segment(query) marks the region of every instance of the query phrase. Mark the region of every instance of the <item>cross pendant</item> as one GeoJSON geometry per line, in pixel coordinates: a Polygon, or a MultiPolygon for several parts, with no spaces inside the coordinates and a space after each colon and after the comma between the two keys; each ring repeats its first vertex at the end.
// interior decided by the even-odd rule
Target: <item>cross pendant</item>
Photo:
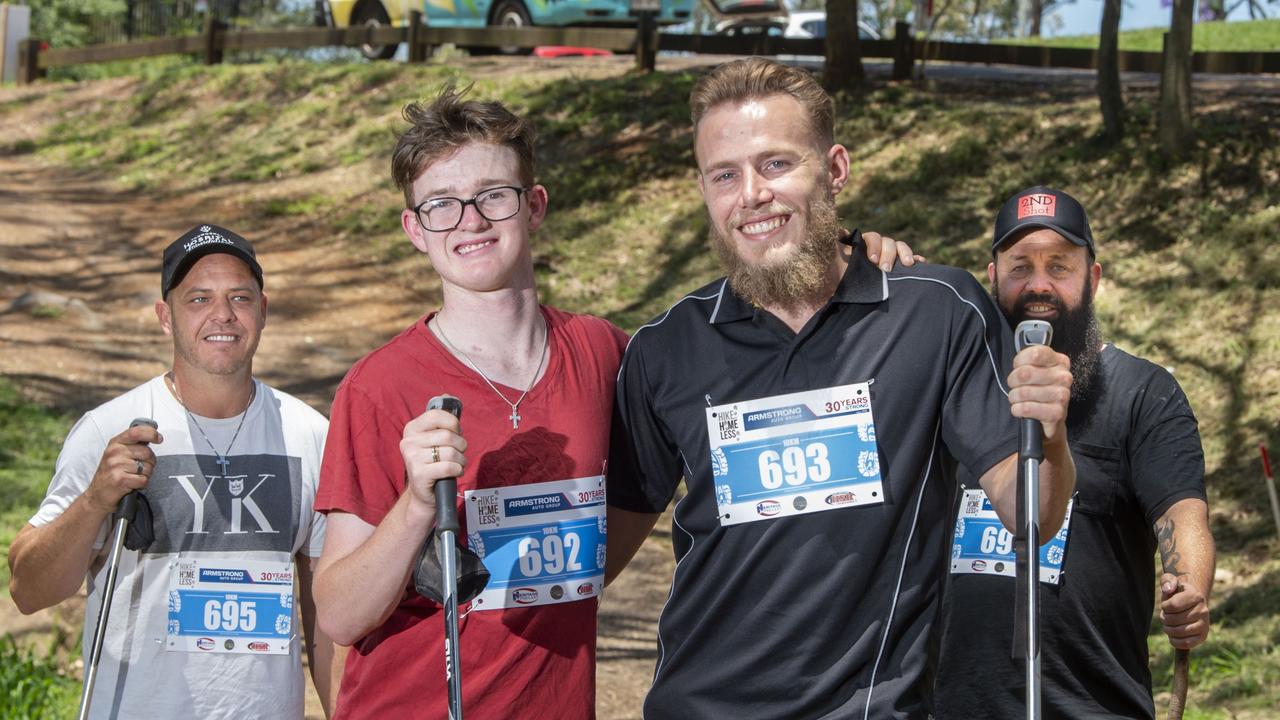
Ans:
{"type": "Polygon", "coordinates": [[[229,467],[229,461],[225,456],[221,455],[217,455],[217,460],[214,462],[221,467],[222,472],[224,476],[228,473],[229,467]]]}
{"type": "Polygon", "coordinates": [[[509,418],[512,422],[513,426],[513,429],[517,429],[521,417],[518,412],[518,409],[513,407],[512,412],[509,418]]]}

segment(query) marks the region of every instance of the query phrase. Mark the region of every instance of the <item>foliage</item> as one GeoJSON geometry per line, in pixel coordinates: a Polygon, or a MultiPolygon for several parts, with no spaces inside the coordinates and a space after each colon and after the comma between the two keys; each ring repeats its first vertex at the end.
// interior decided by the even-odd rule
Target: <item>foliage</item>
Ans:
{"type": "Polygon", "coordinates": [[[90,23],[96,19],[104,20],[116,17],[125,12],[126,6],[125,0],[43,0],[31,4],[31,36],[47,41],[54,47],[83,46],[90,38],[90,23]]]}
{"type": "Polygon", "coordinates": [[[52,653],[45,657],[37,657],[31,648],[20,646],[11,635],[0,636],[0,720],[30,720],[71,716],[77,707],[79,684],[61,670],[52,653]]]}
{"type": "MultiPolygon", "coordinates": [[[[6,489],[0,496],[0,553],[7,557],[9,545],[19,529],[26,523],[45,494],[60,446],[70,425],[69,417],[23,400],[10,380],[0,377],[0,486],[6,489]]],[[[8,564],[3,562],[0,566],[0,587],[8,588],[8,564]]]]}
{"type": "MultiPolygon", "coordinates": [[[[1267,18],[1267,8],[1264,7],[1264,3],[1273,6],[1280,4],[1280,0],[1206,0],[1199,5],[1199,19],[1210,21],[1221,21],[1225,20],[1240,7],[1244,7],[1248,10],[1250,19],[1267,18]]],[[[1171,0],[1162,0],[1162,7],[1167,6],[1171,0]]]]}
{"type": "Polygon", "coordinates": [[[232,3],[218,2],[201,4],[192,0],[155,0],[145,3],[131,3],[126,0],[38,0],[30,4],[32,13],[31,36],[49,42],[52,47],[73,47],[98,43],[127,41],[123,34],[127,16],[132,6],[135,21],[143,24],[136,32],[169,36],[193,34],[202,27],[210,8],[215,9],[219,18],[239,27],[278,27],[311,25],[312,11],[309,3],[292,0],[248,0],[232,3]],[[226,17],[234,9],[242,14],[237,17],[226,17]]]}

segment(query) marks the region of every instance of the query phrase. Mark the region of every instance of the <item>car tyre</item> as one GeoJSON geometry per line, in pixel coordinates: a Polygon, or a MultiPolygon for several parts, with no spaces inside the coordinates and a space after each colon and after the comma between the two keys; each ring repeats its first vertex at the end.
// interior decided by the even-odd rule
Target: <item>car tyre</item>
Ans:
{"type": "MultiPolygon", "coordinates": [[[[532,27],[533,23],[529,14],[523,3],[519,0],[502,0],[497,6],[493,15],[492,25],[498,27],[532,27]]],[[[524,48],[516,46],[505,46],[497,48],[499,53],[506,55],[526,55],[532,53],[532,48],[524,48]]]]}
{"type": "MultiPolygon", "coordinates": [[[[351,26],[389,27],[392,23],[382,3],[377,0],[372,0],[361,5],[353,16],[350,22],[351,26]]],[[[384,60],[391,59],[398,50],[399,43],[383,45],[362,44],[359,49],[362,55],[369,60],[384,60]]]]}

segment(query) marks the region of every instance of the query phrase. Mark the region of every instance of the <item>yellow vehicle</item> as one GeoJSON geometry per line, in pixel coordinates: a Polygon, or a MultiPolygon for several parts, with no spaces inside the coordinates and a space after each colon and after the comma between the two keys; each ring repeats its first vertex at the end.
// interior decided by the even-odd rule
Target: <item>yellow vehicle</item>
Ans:
{"type": "MultiPolygon", "coordinates": [[[[638,19],[630,12],[630,0],[427,0],[420,6],[413,0],[317,0],[316,16],[319,23],[340,27],[371,24],[405,26],[411,10],[421,8],[428,24],[437,27],[529,26],[567,26],[634,27],[638,19]]],[[[661,26],[683,22],[691,18],[695,0],[661,0],[661,9],[656,20],[661,26]]],[[[361,51],[371,59],[392,57],[397,48],[392,46],[364,46],[361,51]]]]}

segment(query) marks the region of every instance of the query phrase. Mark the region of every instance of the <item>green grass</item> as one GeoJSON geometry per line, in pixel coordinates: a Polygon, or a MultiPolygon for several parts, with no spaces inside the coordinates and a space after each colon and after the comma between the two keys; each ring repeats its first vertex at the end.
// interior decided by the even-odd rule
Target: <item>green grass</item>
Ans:
{"type": "MultiPolygon", "coordinates": [[[[27,522],[45,495],[59,450],[72,421],[68,416],[24,401],[10,381],[0,376],[0,484],[5,490],[0,496],[0,553],[7,557],[9,545],[16,534],[27,522]]],[[[0,593],[8,597],[9,566],[5,563],[0,568],[0,593]]]]}
{"type": "Polygon", "coordinates": [[[31,648],[17,644],[12,635],[0,636],[0,720],[31,720],[47,718],[63,718],[75,716],[81,684],[67,675],[52,654],[40,656],[31,648]]]}
{"type": "MultiPolygon", "coordinates": [[[[846,225],[888,232],[933,259],[981,272],[988,260],[990,224],[1003,198],[1037,182],[1062,186],[1085,203],[1098,241],[1105,282],[1097,304],[1105,334],[1120,346],[1172,369],[1191,399],[1203,434],[1220,568],[1231,574],[1215,593],[1215,627],[1208,643],[1193,654],[1192,718],[1267,718],[1280,697],[1280,552],[1260,478],[1257,443],[1280,447],[1280,244],[1280,132],[1266,103],[1227,95],[1198,110],[1199,145],[1186,165],[1167,165],[1156,151],[1154,95],[1135,94],[1126,107],[1129,136],[1117,146],[1102,145],[1096,98],[1057,89],[957,89],[941,84],[929,89],[911,85],[884,86],[837,100],[837,134],[853,155],[853,179],[837,204],[846,225]]],[[[133,78],[115,98],[90,107],[68,105],[66,85],[38,85],[30,101],[47,109],[48,125],[22,149],[50,162],[107,174],[161,199],[216,185],[231,185],[256,218],[290,218],[349,254],[417,271],[388,274],[415,283],[427,266],[403,240],[398,221],[402,200],[388,179],[388,160],[403,103],[429,95],[446,80],[475,81],[477,94],[502,100],[534,121],[540,132],[538,179],[549,188],[551,211],[533,246],[542,299],[569,310],[599,313],[630,331],[717,273],[694,175],[685,99],[696,76],[689,73],[601,76],[494,75],[480,62],[420,66],[287,63],[178,68],[133,78]]],[[[0,483],[20,483],[0,511],[2,544],[38,504],[68,419],[12,400],[12,388],[0,387],[4,417],[22,409],[44,430],[3,435],[0,446],[26,456],[0,456],[0,483]]],[[[1150,639],[1156,688],[1167,687],[1172,655],[1157,628],[1150,639]]],[[[0,123],[18,107],[0,102],[0,123]]]]}
{"type": "MultiPolygon", "coordinates": [[[[1194,52],[1211,52],[1280,51],[1280,19],[1263,19],[1265,20],[1200,22],[1196,23],[1193,30],[1192,41],[1194,52]]],[[[1119,49],[1133,51],[1162,52],[1163,34],[1168,31],[1168,27],[1154,27],[1120,32],[1118,41],[1119,49]]],[[[1038,39],[1029,38],[1003,39],[995,42],[1023,45],[1035,44],[1056,47],[1096,48],[1099,37],[1095,34],[1038,39]]]]}

